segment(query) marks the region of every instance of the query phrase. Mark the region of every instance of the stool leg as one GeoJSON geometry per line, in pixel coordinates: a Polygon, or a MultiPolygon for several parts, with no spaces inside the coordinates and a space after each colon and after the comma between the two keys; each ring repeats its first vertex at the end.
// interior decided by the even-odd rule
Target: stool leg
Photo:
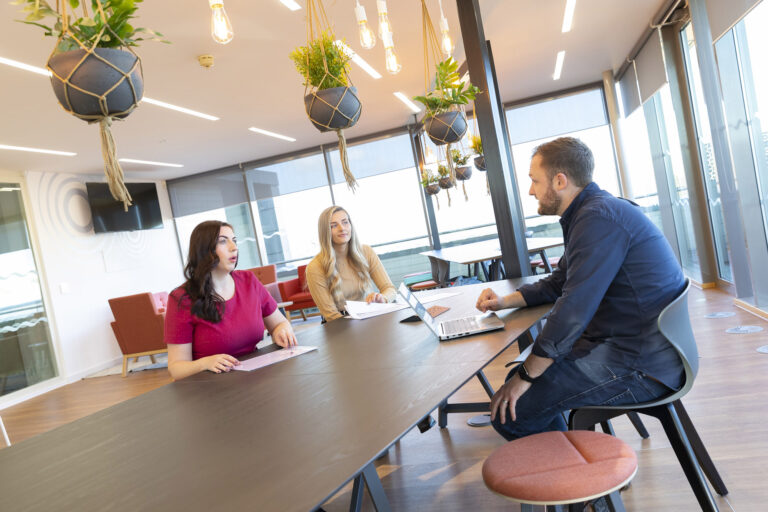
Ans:
{"type": "Polygon", "coordinates": [[[608,507],[611,512],[625,512],[625,508],[622,500],[619,491],[615,491],[605,496],[605,500],[608,507]]]}

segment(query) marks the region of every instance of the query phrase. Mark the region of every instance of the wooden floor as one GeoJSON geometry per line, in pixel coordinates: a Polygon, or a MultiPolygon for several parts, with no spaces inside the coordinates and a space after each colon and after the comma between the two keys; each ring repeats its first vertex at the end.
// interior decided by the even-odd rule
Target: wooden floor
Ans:
{"type": "MultiPolygon", "coordinates": [[[[731,296],[717,290],[691,290],[689,309],[700,352],[700,371],[695,386],[683,401],[730,492],[727,497],[716,497],[721,510],[750,511],[768,510],[768,356],[755,351],[759,346],[768,345],[768,323],[735,307],[731,296]],[[725,329],[738,325],[759,325],[766,330],[753,334],[726,334],[725,329]],[[735,317],[708,320],[704,314],[731,310],[735,317]]],[[[489,427],[473,428],[466,425],[467,415],[450,415],[448,429],[433,428],[425,434],[410,432],[376,463],[393,511],[510,511],[519,510],[519,506],[490,493],[483,484],[480,471],[483,461],[504,440],[489,427]]],[[[170,379],[163,369],[132,374],[125,378],[114,376],[86,379],[1,411],[12,442],[16,443],[168,383],[170,379]]],[[[614,422],[616,433],[639,453],[639,470],[630,488],[622,494],[627,511],[693,511],[698,509],[697,503],[657,420],[644,417],[651,439],[642,440],[624,417],[614,422]]],[[[495,388],[501,383],[506,372],[503,365],[517,354],[514,347],[487,368],[486,374],[495,388]]],[[[346,486],[323,507],[330,512],[348,510],[351,486],[346,486]]],[[[455,398],[465,400],[483,400],[485,392],[474,381],[459,392],[455,398]]],[[[366,496],[363,510],[374,510],[366,496]]]]}

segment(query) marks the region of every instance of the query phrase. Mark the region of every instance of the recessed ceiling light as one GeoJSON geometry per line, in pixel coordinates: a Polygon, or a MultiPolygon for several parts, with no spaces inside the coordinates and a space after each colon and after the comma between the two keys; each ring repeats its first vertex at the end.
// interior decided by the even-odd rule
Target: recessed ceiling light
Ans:
{"type": "Polygon", "coordinates": [[[78,153],[53,150],[26,147],[5,145],[0,144],[0,149],[6,150],[10,150],[28,152],[40,153],[56,155],[65,156],[74,156],[78,153]]]}
{"type": "Polygon", "coordinates": [[[281,3],[287,7],[292,11],[295,11],[301,9],[301,7],[298,3],[293,0],[280,0],[281,3]]]}
{"type": "Polygon", "coordinates": [[[393,94],[402,102],[415,113],[419,113],[421,110],[419,106],[417,105],[401,92],[394,92],[393,94]]]}
{"type": "Polygon", "coordinates": [[[161,162],[140,160],[135,159],[123,158],[118,159],[120,162],[140,164],[146,165],[150,165],[164,167],[169,167],[180,168],[184,166],[181,164],[177,164],[161,162]]]}
{"type": "Polygon", "coordinates": [[[38,74],[50,77],[51,73],[49,70],[35,66],[29,65],[21,62],[6,58],[0,56],[0,64],[3,64],[21,69],[32,72],[38,74]]]}
{"type": "Polygon", "coordinates": [[[286,136],[269,131],[254,127],[250,127],[249,130],[253,132],[280,139],[284,140],[295,143],[296,139],[291,137],[286,136]]]}
{"type": "Polygon", "coordinates": [[[565,55],[565,51],[560,51],[557,55],[555,69],[553,76],[553,80],[557,80],[560,79],[565,55]]]}
{"type": "Polygon", "coordinates": [[[379,79],[383,76],[378,72],[347,45],[340,40],[336,40],[335,45],[343,51],[347,55],[351,58],[351,60],[365,71],[372,77],[375,79],[379,79]]]}
{"type": "Polygon", "coordinates": [[[194,116],[213,121],[219,120],[218,117],[206,114],[193,110],[157,100],[144,96],[142,101],[153,105],[168,109],[173,110],[194,116]]]}
{"type": "Polygon", "coordinates": [[[571,30],[572,24],[575,8],[576,0],[567,0],[565,10],[562,27],[562,32],[565,33],[569,32],[571,30]]]}

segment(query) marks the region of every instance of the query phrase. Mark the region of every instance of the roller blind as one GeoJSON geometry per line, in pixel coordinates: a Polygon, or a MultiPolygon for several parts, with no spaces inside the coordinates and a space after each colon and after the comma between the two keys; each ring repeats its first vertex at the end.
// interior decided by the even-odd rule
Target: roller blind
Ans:
{"type": "Polygon", "coordinates": [[[235,205],[247,202],[247,196],[244,184],[242,171],[239,166],[200,175],[169,181],[167,185],[174,218],[235,205]]]}
{"type": "Polygon", "coordinates": [[[322,152],[308,156],[302,157],[262,166],[246,168],[246,177],[252,200],[260,200],[328,185],[325,163],[322,152]]]}
{"type": "Polygon", "coordinates": [[[640,98],[640,102],[644,103],[660,89],[667,81],[666,69],[662,47],[661,31],[657,28],[640,51],[635,61],[635,69],[637,76],[640,98]]]}
{"type": "MultiPolygon", "coordinates": [[[[409,134],[398,135],[348,147],[348,158],[349,166],[357,180],[372,176],[414,167],[414,161],[409,134]]],[[[338,150],[329,152],[332,170],[333,184],[345,182],[338,150]]]]}
{"type": "Polygon", "coordinates": [[[716,41],[737,23],[753,8],[761,1],[759,0],[706,0],[706,8],[713,40],[716,41]]]}
{"type": "Polygon", "coordinates": [[[632,112],[641,105],[640,96],[635,67],[635,62],[633,61],[619,82],[619,86],[621,90],[623,111],[624,117],[628,117],[632,112]]]}

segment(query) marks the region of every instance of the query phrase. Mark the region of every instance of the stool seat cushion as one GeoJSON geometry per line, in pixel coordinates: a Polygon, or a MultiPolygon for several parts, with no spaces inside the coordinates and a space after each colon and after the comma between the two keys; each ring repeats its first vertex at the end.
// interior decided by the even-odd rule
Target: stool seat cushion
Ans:
{"type": "Polygon", "coordinates": [[[637,470],[637,460],[635,452],[620,439],[606,434],[589,431],[568,431],[564,432],[544,432],[512,441],[494,451],[486,460],[482,469],[483,479],[489,489],[508,498],[519,502],[538,504],[558,504],[580,502],[607,494],[629,482],[637,470]]]}

